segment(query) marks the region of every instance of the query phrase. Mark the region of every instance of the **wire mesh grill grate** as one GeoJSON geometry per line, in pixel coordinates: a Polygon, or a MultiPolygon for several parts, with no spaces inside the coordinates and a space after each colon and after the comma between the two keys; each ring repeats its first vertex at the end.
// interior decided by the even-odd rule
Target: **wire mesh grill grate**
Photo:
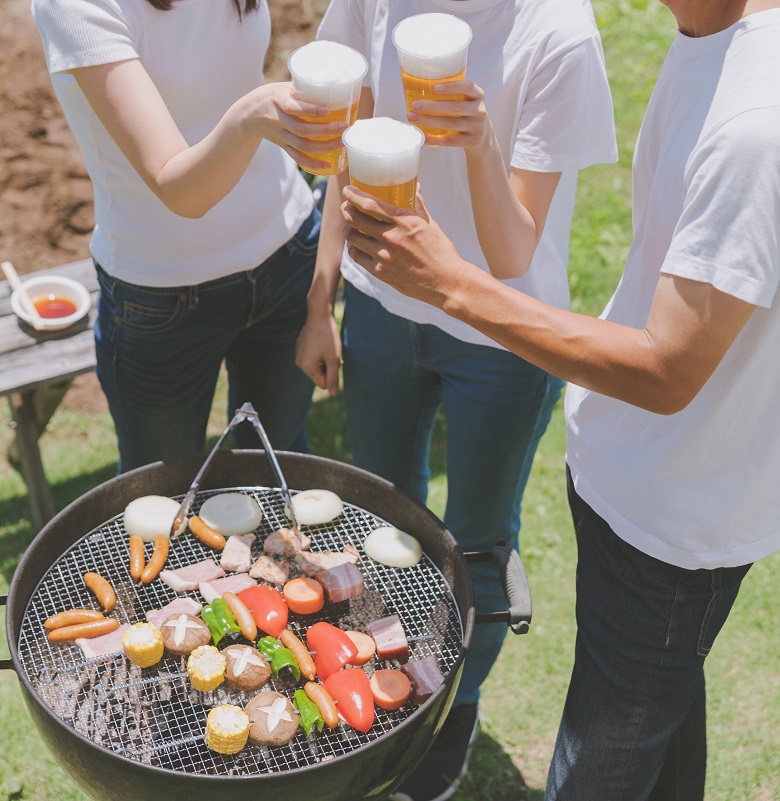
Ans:
{"type": "MultiPolygon", "coordinates": [[[[125,757],[164,769],[209,775],[251,775],[297,769],[346,754],[385,735],[415,711],[409,704],[392,713],[377,708],[374,725],[366,735],[344,725],[314,734],[309,741],[301,729],[288,745],[268,749],[250,745],[235,756],[222,756],[209,750],[203,741],[207,711],[222,702],[243,705],[254,695],[223,685],[210,693],[200,693],[190,688],[184,660],[166,657],[156,666],[141,670],[120,654],[86,660],[76,644],[50,644],[42,625],[46,617],[66,609],[97,606],[81,576],[91,570],[110,580],[118,599],[113,615],[123,624],[144,621],[146,610],[159,609],[177,597],[189,596],[202,603],[198,590],[177,594],[160,580],[138,586],[129,575],[129,557],[121,514],[82,537],[53,563],[32,594],[21,625],[18,647],[20,663],[40,698],[64,723],[99,745],[125,757]]],[[[306,527],[313,552],[342,550],[348,543],[357,548],[366,591],[360,597],[329,605],[316,615],[303,616],[290,612],[289,627],[302,638],[307,627],[323,619],[341,628],[367,631],[368,622],[387,615],[398,613],[409,641],[412,660],[434,655],[445,677],[452,671],[461,650],[464,631],[457,605],[445,578],[426,555],[417,566],[401,570],[383,566],[365,556],[361,543],[373,529],[389,523],[358,507],[345,503],[342,515],[327,525],[306,527]]],[[[253,560],[261,554],[265,536],[288,523],[280,489],[243,487],[200,492],[192,509],[194,515],[207,498],[223,492],[242,492],[255,498],[264,513],[252,550],[253,560]]],[[[214,552],[188,533],[173,541],[165,569],[175,569],[215,556],[214,552]]],[[[273,677],[263,689],[272,689],[291,697],[296,686],[273,677]]],[[[377,662],[376,656],[365,668],[369,675],[377,668],[398,665],[377,662]]],[[[146,545],[146,557],[151,556],[152,544],[146,545]]]]}

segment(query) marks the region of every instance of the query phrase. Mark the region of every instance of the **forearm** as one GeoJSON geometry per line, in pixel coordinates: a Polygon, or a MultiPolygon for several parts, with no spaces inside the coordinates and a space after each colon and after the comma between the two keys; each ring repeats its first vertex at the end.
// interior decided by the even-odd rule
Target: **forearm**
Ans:
{"type": "Polygon", "coordinates": [[[498,142],[490,125],[490,136],[484,147],[464,149],[473,216],[480,245],[492,275],[500,279],[514,278],[524,274],[529,268],[538,239],[537,227],[531,214],[520,202],[511,185],[498,142]]]}
{"type": "Polygon", "coordinates": [[[671,414],[685,404],[677,398],[665,370],[663,361],[646,329],[636,329],[550,306],[500,283],[475,268],[470,270],[468,280],[459,283],[442,302],[442,307],[447,314],[470,325],[517,355],[564,380],[660,414],[671,414]]]}
{"type": "Polygon", "coordinates": [[[307,299],[309,314],[333,314],[335,299],[340,273],[340,265],[344,246],[343,221],[340,211],[341,193],[348,180],[348,172],[329,177],[325,199],[314,275],[307,299]]]}

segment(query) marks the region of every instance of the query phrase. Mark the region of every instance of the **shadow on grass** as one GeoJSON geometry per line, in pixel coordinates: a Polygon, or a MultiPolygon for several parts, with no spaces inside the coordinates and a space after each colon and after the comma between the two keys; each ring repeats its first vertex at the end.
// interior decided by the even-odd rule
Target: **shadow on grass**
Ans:
{"type": "MultiPolygon", "coordinates": [[[[0,501],[0,521],[4,521],[6,532],[0,539],[0,573],[8,583],[22,555],[37,533],[34,529],[30,520],[30,509],[27,494],[13,496],[0,501]]],[[[81,474],[70,479],[51,485],[55,508],[59,511],[95,487],[114,477],[116,473],[116,462],[111,462],[91,472],[81,474]]]]}
{"type": "Polygon", "coordinates": [[[543,801],[544,790],[531,788],[526,785],[521,773],[503,747],[486,732],[482,730],[477,739],[471,756],[469,772],[453,801],[543,801]]]}

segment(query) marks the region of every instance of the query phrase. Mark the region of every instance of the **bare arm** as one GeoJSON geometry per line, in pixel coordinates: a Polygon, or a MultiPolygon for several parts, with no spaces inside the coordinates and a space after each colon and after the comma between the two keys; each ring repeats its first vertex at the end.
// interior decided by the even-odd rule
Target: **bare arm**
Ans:
{"type": "MultiPolygon", "coordinates": [[[[341,345],[339,333],[334,316],[335,300],[340,274],[340,267],[344,244],[343,221],[340,213],[341,193],[349,180],[348,171],[329,177],[325,200],[314,274],[307,298],[307,319],[298,339],[296,351],[296,365],[320,387],[327,390],[332,397],[338,394],[339,372],[341,365],[341,345]]],[[[358,113],[360,119],[370,118],[373,113],[373,97],[370,89],[363,87],[358,113]]]]}
{"type": "Polygon", "coordinates": [[[345,191],[347,202],[342,206],[350,255],[365,269],[402,292],[443,309],[449,315],[471,325],[521,357],[566,380],[659,414],[672,414],[684,408],[702,388],[756,307],[703,283],[663,274],[659,279],[646,326],[641,330],[555,308],[510,288],[460,258],[451,243],[428,216],[423,203],[418,206],[419,214],[396,209],[350,187],[345,191]]]}
{"type": "MultiPolygon", "coordinates": [[[[316,134],[337,136],[343,126],[336,124],[303,123],[294,114],[323,115],[327,110],[317,105],[295,99],[289,83],[277,83],[261,86],[241,98],[229,108],[213,130],[200,141],[191,145],[183,137],[155,86],[140,61],[135,59],[72,70],[73,74],[88,102],[117,145],[148,186],[173,212],[186,217],[200,217],[228,194],[240,179],[263,139],[268,139],[281,147],[302,164],[317,165],[298,151],[306,137],[316,134]]],[[[316,144],[306,141],[305,148],[316,151],[316,144]]]]}
{"type": "Polygon", "coordinates": [[[446,128],[457,132],[446,137],[436,137],[438,146],[460,147],[464,149],[472,208],[480,246],[493,276],[502,279],[517,277],[527,272],[544,227],[551,202],[560,178],[560,172],[534,172],[512,168],[508,176],[502,152],[487,111],[482,89],[472,82],[466,80],[442,84],[442,92],[464,94],[465,101],[419,100],[414,102],[414,111],[407,115],[410,122],[446,128]]]}

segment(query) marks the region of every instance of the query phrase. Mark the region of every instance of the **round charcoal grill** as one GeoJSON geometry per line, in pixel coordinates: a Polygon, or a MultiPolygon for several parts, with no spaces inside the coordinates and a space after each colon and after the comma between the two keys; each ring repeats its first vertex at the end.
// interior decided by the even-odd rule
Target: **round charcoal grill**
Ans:
{"type": "MultiPolygon", "coordinates": [[[[398,613],[410,643],[411,660],[434,655],[446,680],[439,690],[418,709],[408,704],[394,713],[377,709],[373,728],[365,735],[344,725],[315,734],[310,741],[300,729],[290,744],[276,748],[247,747],[235,756],[222,756],[207,749],[203,739],[207,711],[219,703],[245,704],[252,695],[223,686],[206,694],[191,689],[183,661],[166,657],[154,667],[140,670],[119,654],[86,659],[76,644],[52,645],[44,634],[43,620],[62,609],[97,605],[81,578],[86,571],[96,571],[111,581],[118,598],[113,614],[124,624],[142,621],[148,609],[158,609],[179,596],[158,578],[148,585],[136,585],[129,576],[127,539],[120,514],[130,500],[150,493],[178,497],[201,465],[204,457],[148,466],[108,481],[67,507],[40,532],[17,567],[8,597],[7,632],[12,659],[1,667],[15,667],[30,714],[58,762],[87,793],[101,801],[136,801],[158,797],[173,801],[240,801],[260,792],[328,801],[383,798],[411,771],[427,750],[453,699],[474,623],[473,598],[466,560],[438,518],[389,483],[359,469],[318,457],[279,453],[279,461],[292,491],[320,487],[335,491],[345,502],[344,514],[325,526],[305,527],[314,551],[340,551],[349,543],[357,549],[366,590],[362,596],[325,607],[317,616],[290,615],[289,627],[301,637],[316,619],[364,631],[371,620],[398,613]],[[385,524],[393,524],[419,538],[426,554],[417,566],[401,570],[385,567],[366,557],[361,544],[371,530],[385,524]]],[[[284,513],[285,502],[262,451],[220,451],[205,477],[192,508],[196,512],[206,497],[226,491],[247,493],[257,500],[265,516],[251,554],[259,556],[265,535],[289,522],[284,513]]],[[[188,533],[173,541],[166,569],[176,569],[216,555],[188,533]]],[[[513,613],[513,622],[523,631],[530,616],[530,596],[510,577],[510,595],[527,599],[527,610],[513,613]]],[[[295,685],[272,678],[267,687],[292,697],[295,685]]],[[[366,672],[390,665],[372,659],[366,672]]],[[[202,602],[198,591],[184,593],[202,602]]]]}

